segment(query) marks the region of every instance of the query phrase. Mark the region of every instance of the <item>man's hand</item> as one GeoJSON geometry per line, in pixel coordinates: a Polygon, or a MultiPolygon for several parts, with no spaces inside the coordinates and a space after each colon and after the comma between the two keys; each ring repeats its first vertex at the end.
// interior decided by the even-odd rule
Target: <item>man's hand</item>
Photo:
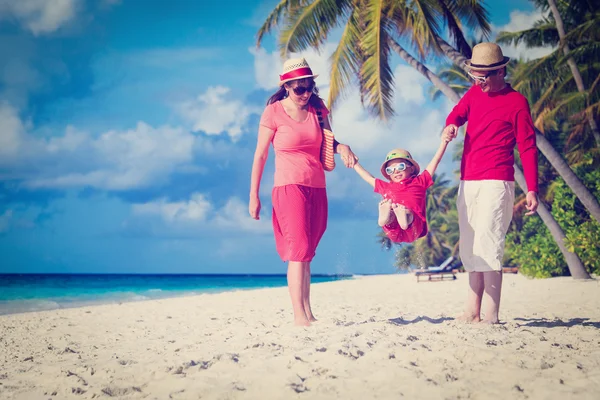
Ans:
{"type": "Polygon", "coordinates": [[[455,139],[458,133],[458,128],[456,125],[452,124],[451,124],[447,126],[446,126],[443,131],[442,134],[443,137],[447,137],[451,138],[450,140],[455,139]]]}
{"type": "Polygon", "coordinates": [[[342,144],[341,143],[337,145],[337,151],[340,155],[343,162],[345,166],[349,168],[353,168],[356,162],[357,163],[358,162],[358,158],[352,151],[348,145],[342,144]]]}
{"type": "Polygon", "coordinates": [[[531,215],[535,214],[538,206],[538,197],[536,192],[530,191],[529,191],[526,196],[526,206],[527,210],[530,210],[524,215],[531,215]]]}
{"type": "Polygon", "coordinates": [[[257,196],[255,197],[251,197],[249,203],[249,213],[252,218],[256,220],[260,220],[259,213],[260,215],[261,204],[260,200],[257,196]]]}

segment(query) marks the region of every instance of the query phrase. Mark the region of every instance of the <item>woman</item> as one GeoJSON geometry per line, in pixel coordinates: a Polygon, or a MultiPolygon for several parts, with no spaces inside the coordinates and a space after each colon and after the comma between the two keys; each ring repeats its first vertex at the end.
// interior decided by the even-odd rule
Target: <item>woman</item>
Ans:
{"type": "MultiPolygon", "coordinates": [[[[259,219],[260,208],[259,189],[271,142],[275,152],[275,176],[272,194],[273,212],[273,226],[277,251],[283,261],[288,261],[287,280],[293,308],[295,325],[308,326],[316,320],[310,307],[310,265],[319,242],[326,229],[327,221],[327,202],[325,174],[320,159],[322,132],[318,117],[320,111],[324,128],[331,129],[327,116],[329,112],[320,98],[314,80],[315,76],[305,59],[289,59],[284,64],[278,90],[268,101],[260,122],[251,178],[249,212],[252,218],[259,219]]],[[[339,154],[347,167],[352,168],[357,160],[349,146],[336,142],[333,149],[339,154]]]]}

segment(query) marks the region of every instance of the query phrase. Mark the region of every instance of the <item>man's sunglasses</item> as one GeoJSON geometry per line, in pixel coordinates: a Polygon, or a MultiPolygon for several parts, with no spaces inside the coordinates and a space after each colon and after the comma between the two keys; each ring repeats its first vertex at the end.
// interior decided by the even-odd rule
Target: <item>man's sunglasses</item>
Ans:
{"type": "Polygon", "coordinates": [[[473,73],[467,72],[467,73],[471,79],[472,79],[477,82],[484,83],[485,83],[488,77],[492,76],[497,74],[497,70],[495,70],[489,72],[483,76],[478,76],[471,74],[473,73]]]}
{"type": "Polygon", "coordinates": [[[385,170],[388,175],[392,175],[395,171],[399,171],[400,172],[406,170],[406,169],[409,165],[406,163],[402,162],[393,166],[386,167],[386,169],[385,170]]]}
{"type": "Polygon", "coordinates": [[[307,87],[300,86],[293,88],[294,93],[298,96],[304,95],[307,92],[312,93],[312,90],[313,92],[315,86],[314,85],[310,85],[307,87]]]}

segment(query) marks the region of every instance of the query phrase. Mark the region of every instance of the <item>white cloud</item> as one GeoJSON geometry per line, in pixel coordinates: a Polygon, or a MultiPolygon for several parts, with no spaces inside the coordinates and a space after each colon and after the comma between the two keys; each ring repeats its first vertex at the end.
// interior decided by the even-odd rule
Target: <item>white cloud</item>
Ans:
{"type": "Polygon", "coordinates": [[[267,233],[271,231],[268,215],[263,211],[261,219],[257,221],[250,218],[248,211],[248,204],[243,202],[238,197],[230,197],[220,210],[215,208],[203,193],[192,193],[188,200],[170,202],[164,198],[150,202],[132,205],[132,213],[137,216],[152,216],[159,217],[166,225],[168,229],[187,229],[194,228],[212,231],[217,230],[228,231],[232,233],[246,232],[267,233]]]}
{"type": "Polygon", "coordinates": [[[191,173],[200,172],[192,164],[195,150],[204,147],[198,144],[205,138],[199,138],[183,128],[166,126],[154,127],[140,121],[135,128],[123,131],[113,130],[105,132],[96,137],[67,126],[63,135],[41,138],[29,132],[19,117],[16,110],[8,105],[4,104],[0,106],[0,165],[5,170],[4,178],[23,181],[24,186],[32,188],[62,188],[88,186],[108,190],[124,190],[149,186],[163,182],[175,171],[191,173]]]}
{"type": "MultiPolygon", "coordinates": [[[[513,32],[525,30],[533,27],[534,23],[543,17],[542,11],[536,9],[530,12],[514,10],[510,13],[510,21],[506,24],[502,26],[496,26],[492,24],[492,31],[494,35],[502,31],[513,32]]],[[[514,59],[531,60],[542,57],[551,53],[554,49],[550,47],[545,47],[527,48],[522,42],[517,46],[502,45],[503,54],[514,59]]]]}
{"type": "Polygon", "coordinates": [[[196,99],[181,103],[177,108],[179,112],[185,119],[191,123],[193,131],[202,131],[209,135],[219,135],[225,132],[235,141],[243,134],[243,128],[252,114],[262,112],[257,108],[249,106],[238,100],[227,100],[226,97],[229,93],[231,89],[217,85],[216,87],[209,87],[205,93],[198,96],[196,99]]]}
{"type": "Polygon", "coordinates": [[[188,201],[169,202],[164,198],[151,202],[139,204],[133,204],[132,207],[134,214],[143,215],[159,215],[165,221],[169,223],[182,222],[200,222],[205,221],[208,214],[212,207],[209,201],[206,200],[205,196],[199,193],[193,193],[188,201]]]}
{"type": "Polygon", "coordinates": [[[77,2],[74,0],[0,0],[0,19],[10,19],[15,18],[35,35],[54,32],[74,17],[76,12],[77,2]]]}

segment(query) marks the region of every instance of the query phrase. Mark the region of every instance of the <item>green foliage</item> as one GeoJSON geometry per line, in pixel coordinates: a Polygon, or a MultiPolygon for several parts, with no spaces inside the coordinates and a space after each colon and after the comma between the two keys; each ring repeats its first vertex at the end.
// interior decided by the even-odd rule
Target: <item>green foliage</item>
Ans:
{"type": "MultiPolygon", "coordinates": [[[[527,276],[538,278],[569,275],[563,256],[548,230],[539,217],[526,218],[524,224],[517,219],[513,224],[506,241],[506,253],[507,263],[520,266],[521,272],[527,276]]],[[[568,249],[578,255],[589,272],[600,274],[600,224],[590,217],[583,206],[561,178],[557,178],[552,184],[552,214],[565,233],[566,237],[565,244],[568,249]]],[[[574,169],[597,198],[600,198],[600,170],[595,168],[589,156],[587,162],[574,169]]]]}

